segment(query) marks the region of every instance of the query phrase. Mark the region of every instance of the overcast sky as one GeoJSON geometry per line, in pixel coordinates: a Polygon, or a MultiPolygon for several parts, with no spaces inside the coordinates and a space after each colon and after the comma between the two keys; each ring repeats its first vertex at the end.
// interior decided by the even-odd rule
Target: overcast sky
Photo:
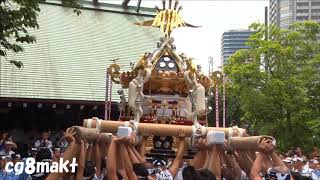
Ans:
{"type": "MultiPolygon", "coordinates": [[[[268,0],[226,0],[222,1],[214,0],[180,0],[180,5],[183,5],[182,15],[183,19],[190,24],[202,26],[201,28],[181,28],[174,31],[171,35],[175,38],[175,42],[177,49],[177,51],[186,53],[187,55],[197,59],[197,64],[201,64],[203,68],[203,71],[208,72],[208,56],[213,56],[215,63],[215,67],[221,66],[221,36],[224,31],[235,29],[247,29],[250,24],[254,22],[264,22],[264,7],[268,5],[268,0]]],[[[157,5],[162,8],[160,0],[142,0],[141,6],[150,7],[157,5]]],[[[138,1],[132,0],[129,5],[136,5],[138,1]]],[[[121,3],[121,1],[117,1],[117,3],[121,3]]]]}

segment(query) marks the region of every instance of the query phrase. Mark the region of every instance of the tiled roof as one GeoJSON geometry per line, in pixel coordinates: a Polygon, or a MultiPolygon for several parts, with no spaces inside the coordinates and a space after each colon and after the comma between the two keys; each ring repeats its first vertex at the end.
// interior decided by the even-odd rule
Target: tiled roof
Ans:
{"type": "MultiPolygon", "coordinates": [[[[147,17],[107,11],[82,10],[82,15],[78,16],[74,14],[72,9],[54,5],[46,4],[41,4],[41,11],[39,15],[38,20],[40,27],[38,30],[30,30],[30,34],[34,35],[38,38],[36,44],[24,44],[25,52],[16,54],[8,53],[7,60],[18,60],[24,62],[24,67],[20,69],[0,59],[0,97],[30,98],[45,99],[55,99],[97,101],[105,101],[105,84],[106,68],[112,63],[110,59],[119,58],[118,63],[122,65],[124,69],[129,69],[129,61],[137,61],[146,52],[155,49],[156,43],[161,35],[159,30],[152,28],[141,27],[133,25],[134,22],[140,22],[148,19],[147,17]]],[[[113,86],[113,100],[119,100],[116,90],[118,90],[119,86],[113,86]]]]}

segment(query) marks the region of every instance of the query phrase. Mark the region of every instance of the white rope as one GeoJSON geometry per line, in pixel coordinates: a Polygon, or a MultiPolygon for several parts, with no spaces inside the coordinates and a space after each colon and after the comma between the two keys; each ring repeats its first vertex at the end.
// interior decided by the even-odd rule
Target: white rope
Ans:
{"type": "Polygon", "coordinates": [[[192,134],[190,139],[190,143],[193,148],[195,146],[194,142],[195,144],[195,138],[199,137],[200,136],[204,135],[208,132],[205,131],[207,131],[205,127],[200,125],[201,124],[196,125],[192,125],[192,134]]]}
{"type": "Polygon", "coordinates": [[[243,137],[246,132],[246,130],[244,129],[238,129],[240,132],[240,137],[243,137]]]}
{"type": "Polygon", "coordinates": [[[191,84],[194,82],[190,79],[189,75],[189,71],[185,71],[187,72],[184,72],[184,79],[188,82],[186,83],[191,84]]]}
{"type": "Polygon", "coordinates": [[[87,124],[87,128],[91,128],[92,126],[92,119],[88,119],[87,124]]]}
{"type": "Polygon", "coordinates": [[[233,134],[233,129],[232,128],[228,128],[228,140],[230,140],[232,138],[233,134]]]}
{"type": "Polygon", "coordinates": [[[131,124],[130,123],[129,121],[125,121],[124,124],[125,127],[127,127],[131,124]]]}
{"type": "Polygon", "coordinates": [[[137,132],[138,130],[138,125],[139,123],[135,121],[131,120],[128,122],[133,126],[132,130],[133,128],[133,132],[137,132]]]}
{"type": "Polygon", "coordinates": [[[97,123],[96,128],[98,131],[99,132],[101,132],[101,120],[100,119],[96,119],[97,123]]]}

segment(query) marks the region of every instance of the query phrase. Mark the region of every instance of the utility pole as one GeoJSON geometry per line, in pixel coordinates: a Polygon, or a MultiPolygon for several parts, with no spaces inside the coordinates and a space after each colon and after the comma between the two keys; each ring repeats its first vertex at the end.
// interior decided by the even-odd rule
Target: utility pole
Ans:
{"type": "MultiPolygon", "coordinates": [[[[269,7],[265,6],[265,41],[268,41],[268,30],[269,32],[268,25],[268,8],[269,7]]],[[[269,61],[267,56],[265,53],[264,58],[264,62],[265,70],[267,73],[269,66],[269,61]]]]}

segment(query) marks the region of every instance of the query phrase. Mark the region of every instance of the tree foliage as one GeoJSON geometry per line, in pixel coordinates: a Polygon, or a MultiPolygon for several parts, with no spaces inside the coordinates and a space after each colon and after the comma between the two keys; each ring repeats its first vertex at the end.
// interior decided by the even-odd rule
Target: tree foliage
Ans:
{"type": "MultiPolygon", "coordinates": [[[[36,42],[36,37],[28,33],[28,29],[36,29],[40,27],[37,21],[38,12],[40,12],[39,3],[46,1],[44,0],[0,0],[0,57],[6,57],[8,51],[12,51],[15,53],[22,52],[23,50],[22,43],[32,43],[36,42]]],[[[62,4],[66,6],[75,8],[74,12],[79,15],[81,13],[79,9],[81,6],[79,0],[63,0],[62,4]]],[[[23,66],[22,62],[13,60],[7,60],[19,68],[23,66]]]]}
{"type": "Polygon", "coordinates": [[[256,132],[273,135],[280,141],[280,146],[283,150],[293,146],[312,146],[320,135],[320,115],[319,111],[320,107],[320,45],[317,36],[320,32],[320,23],[307,21],[306,22],[294,24],[289,30],[277,28],[273,26],[267,27],[263,24],[254,23],[250,27],[254,32],[248,42],[250,49],[242,50],[237,51],[234,55],[229,58],[229,64],[224,67],[225,72],[231,80],[227,90],[228,94],[236,98],[238,105],[236,109],[241,117],[242,124],[249,124],[256,132]],[[268,31],[269,39],[265,39],[266,31],[268,31]]]}

